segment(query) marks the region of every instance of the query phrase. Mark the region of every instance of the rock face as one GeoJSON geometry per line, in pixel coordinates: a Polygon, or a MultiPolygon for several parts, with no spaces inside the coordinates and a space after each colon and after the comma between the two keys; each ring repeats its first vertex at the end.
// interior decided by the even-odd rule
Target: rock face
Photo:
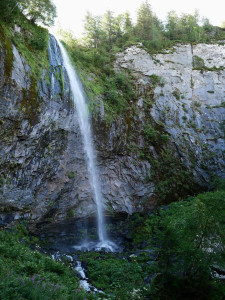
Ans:
{"type": "MultiPolygon", "coordinates": [[[[162,54],[158,54],[150,56],[146,51],[135,46],[128,49],[123,53],[118,54],[115,67],[118,71],[122,69],[130,69],[137,79],[137,84],[143,89],[147,88],[151,79],[157,79],[158,81],[154,88],[154,93],[152,107],[150,111],[150,117],[157,123],[163,123],[164,129],[169,135],[171,140],[175,144],[176,152],[187,168],[191,165],[191,160],[194,160],[193,173],[196,181],[203,185],[208,184],[211,176],[216,176],[223,177],[225,173],[225,113],[225,45],[217,45],[200,44],[196,45],[178,45],[162,54]]],[[[140,108],[143,99],[140,97],[137,106],[139,106],[139,113],[145,114],[144,107],[140,108]]]]}
{"type": "MultiPolygon", "coordinates": [[[[139,151],[146,146],[143,132],[148,118],[157,125],[163,126],[163,132],[169,136],[169,146],[173,151],[175,159],[180,161],[189,170],[191,164],[194,181],[201,186],[208,185],[210,174],[224,176],[225,134],[225,46],[200,44],[195,46],[181,45],[163,54],[151,56],[144,50],[137,47],[132,47],[117,55],[115,70],[130,69],[136,81],[134,87],[137,91],[137,101],[132,104],[132,112],[122,116],[109,127],[104,126],[104,106],[103,102],[98,117],[94,122],[94,133],[100,177],[105,207],[110,213],[112,210],[133,213],[154,205],[155,183],[152,176],[152,164],[148,159],[140,158],[139,151]],[[131,148],[132,129],[136,129],[135,144],[139,150],[135,151],[131,148]],[[152,102],[150,110],[145,109],[146,100],[152,102]],[[152,82],[153,78],[157,79],[153,94],[152,82]],[[148,97],[149,86],[151,90],[151,98],[148,97]]],[[[68,78],[63,66],[60,50],[54,37],[50,35],[49,50],[50,70],[43,70],[41,79],[38,83],[38,89],[30,68],[16,48],[12,46],[13,65],[11,74],[6,74],[6,53],[0,49],[0,125],[1,138],[0,153],[0,214],[1,222],[8,223],[16,219],[25,218],[34,223],[51,222],[74,217],[78,218],[94,214],[96,209],[89,183],[80,133],[76,116],[76,109],[73,105],[68,78]]],[[[154,159],[160,159],[160,148],[153,144],[148,149],[154,159]]]]}

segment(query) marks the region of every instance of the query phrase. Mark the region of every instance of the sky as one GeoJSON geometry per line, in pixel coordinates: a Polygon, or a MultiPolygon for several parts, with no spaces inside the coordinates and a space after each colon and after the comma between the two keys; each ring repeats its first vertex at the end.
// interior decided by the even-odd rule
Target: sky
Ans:
{"type": "MultiPolygon", "coordinates": [[[[115,11],[115,15],[129,11],[134,22],[135,22],[137,11],[143,1],[144,0],[82,0],[78,1],[74,0],[52,0],[55,4],[57,8],[57,12],[58,16],[55,23],[55,27],[51,30],[54,32],[60,27],[66,30],[70,30],[74,33],[75,37],[80,37],[83,30],[84,18],[87,11],[94,15],[102,15],[107,10],[115,11]]],[[[185,13],[193,13],[196,8],[199,12],[200,16],[208,18],[213,25],[220,26],[225,19],[225,2],[222,0],[215,0],[211,1],[203,0],[188,0],[184,1],[180,0],[149,0],[152,10],[161,21],[165,21],[168,11],[175,10],[178,14],[185,13]]]]}

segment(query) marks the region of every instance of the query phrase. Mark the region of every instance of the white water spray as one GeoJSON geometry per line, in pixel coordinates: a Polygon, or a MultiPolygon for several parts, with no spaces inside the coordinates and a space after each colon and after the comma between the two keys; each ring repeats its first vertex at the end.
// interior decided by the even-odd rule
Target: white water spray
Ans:
{"type": "Polygon", "coordinates": [[[63,46],[59,43],[62,54],[64,66],[67,72],[69,78],[73,99],[78,116],[79,127],[80,127],[87,164],[89,176],[89,181],[92,188],[94,200],[96,204],[97,210],[97,218],[98,232],[99,242],[96,248],[106,248],[112,251],[114,243],[108,240],[106,235],[104,217],[103,218],[102,196],[98,180],[98,174],[95,162],[96,161],[95,152],[93,144],[92,134],[89,120],[89,116],[86,101],[86,96],[79,78],[70,62],[69,58],[63,46]]]}

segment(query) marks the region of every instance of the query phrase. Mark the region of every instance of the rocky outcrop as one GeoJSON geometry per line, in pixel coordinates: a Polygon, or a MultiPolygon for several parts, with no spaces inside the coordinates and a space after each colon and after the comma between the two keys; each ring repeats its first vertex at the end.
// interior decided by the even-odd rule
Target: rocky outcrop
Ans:
{"type": "MultiPolygon", "coordinates": [[[[156,181],[153,174],[157,173],[154,164],[162,159],[162,153],[170,149],[175,161],[191,172],[194,181],[200,186],[208,185],[211,175],[224,176],[225,116],[224,94],[225,78],[225,46],[200,44],[195,46],[187,45],[179,45],[164,53],[150,56],[146,51],[135,46],[118,55],[114,68],[119,72],[121,69],[130,70],[134,79],[134,88],[137,93],[137,99],[131,103],[130,110],[107,127],[104,122],[104,103],[102,102],[97,120],[94,120],[94,134],[98,160],[98,165],[105,207],[108,212],[119,211],[130,213],[154,206],[156,202],[156,181]],[[150,123],[161,130],[162,139],[153,142],[154,136],[151,132],[146,143],[147,127],[150,123]],[[148,153],[155,161],[154,163],[142,154],[148,153]]],[[[1,48],[0,79],[0,121],[1,125],[0,166],[0,214],[3,224],[17,219],[25,218],[34,223],[51,222],[73,217],[78,218],[94,214],[96,209],[88,179],[80,132],[76,116],[76,110],[71,99],[69,81],[63,66],[59,48],[54,37],[50,36],[49,49],[49,68],[42,71],[42,77],[38,83],[32,75],[32,71],[16,48],[12,46],[13,63],[11,72],[6,73],[7,55],[1,48]]]]}
{"type": "MultiPolygon", "coordinates": [[[[162,124],[166,133],[170,136],[170,140],[175,144],[176,152],[188,169],[194,161],[193,172],[196,180],[203,185],[208,184],[210,180],[210,176],[224,176],[225,172],[225,137],[224,133],[225,125],[225,44],[218,45],[198,44],[196,45],[178,45],[160,54],[150,55],[144,50],[135,46],[128,49],[124,52],[117,55],[115,66],[116,70],[126,69],[131,70],[136,79],[136,83],[142,90],[146,89],[151,83],[153,78],[157,82],[154,86],[154,94],[152,98],[148,98],[147,101],[152,101],[152,105],[148,117],[152,118],[156,124],[162,124]]],[[[139,110],[139,116],[146,114],[144,106],[140,104],[145,100],[142,92],[136,105],[139,110]]]]}

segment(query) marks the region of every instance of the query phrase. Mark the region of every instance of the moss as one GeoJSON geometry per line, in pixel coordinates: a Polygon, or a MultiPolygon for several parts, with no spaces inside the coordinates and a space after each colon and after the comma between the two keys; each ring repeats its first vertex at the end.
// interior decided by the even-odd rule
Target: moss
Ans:
{"type": "Polygon", "coordinates": [[[205,64],[203,59],[201,57],[194,55],[193,58],[193,68],[202,69],[200,68],[205,68],[205,64]]]}
{"type": "Polygon", "coordinates": [[[60,67],[60,80],[62,92],[64,93],[64,88],[65,90],[64,85],[65,85],[64,82],[64,77],[61,65],[60,67]]]}
{"type": "Polygon", "coordinates": [[[73,218],[75,214],[74,210],[71,209],[67,211],[67,216],[66,214],[67,219],[73,218]]]}
{"type": "Polygon", "coordinates": [[[36,123],[36,120],[39,114],[39,111],[40,101],[38,101],[37,83],[36,79],[32,76],[31,77],[30,87],[27,91],[27,89],[23,89],[23,97],[20,108],[21,110],[30,121],[32,125],[36,123]]]}
{"type": "Polygon", "coordinates": [[[204,60],[200,57],[194,55],[193,58],[193,70],[199,70],[203,72],[204,71],[220,71],[224,70],[224,67],[223,66],[217,67],[216,66],[210,67],[205,66],[205,64],[204,60]]]}
{"type": "Polygon", "coordinates": [[[67,176],[69,179],[73,179],[77,176],[76,175],[74,172],[69,172],[67,175],[67,176]]]}
{"type": "Polygon", "coordinates": [[[7,83],[9,78],[11,77],[13,66],[13,53],[12,49],[11,40],[5,35],[3,27],[0,24],[0,35],[3,48],[4,54],[5,54],[4,65],[4,75],[5,83],[7,83]]]}
{"type": "MultiPolygon", "coordinates": [[[[153,120],[149,120],[143,132],[145,141],[144,147],[143,145],[139,158],[144,160],[148,160],[151,165],[151,178],[155,185],[155,193],[154,197],[162,204],[168,203],[174,201],[181,199],[185,197],[191,193],[195,194],[196,192],[200,191],[200,187],[194,182],[192,173],[191,169],[188,169],[176,155],[177,149],[170,142],[170,138],[164,127],[162,123],[158,124],[153,120]],[[149,150],[152,145],[157,153],[157,157],[149,150]]],[[[192,155],[190,152],[189,154],[190,158],[192,155]]]]}

